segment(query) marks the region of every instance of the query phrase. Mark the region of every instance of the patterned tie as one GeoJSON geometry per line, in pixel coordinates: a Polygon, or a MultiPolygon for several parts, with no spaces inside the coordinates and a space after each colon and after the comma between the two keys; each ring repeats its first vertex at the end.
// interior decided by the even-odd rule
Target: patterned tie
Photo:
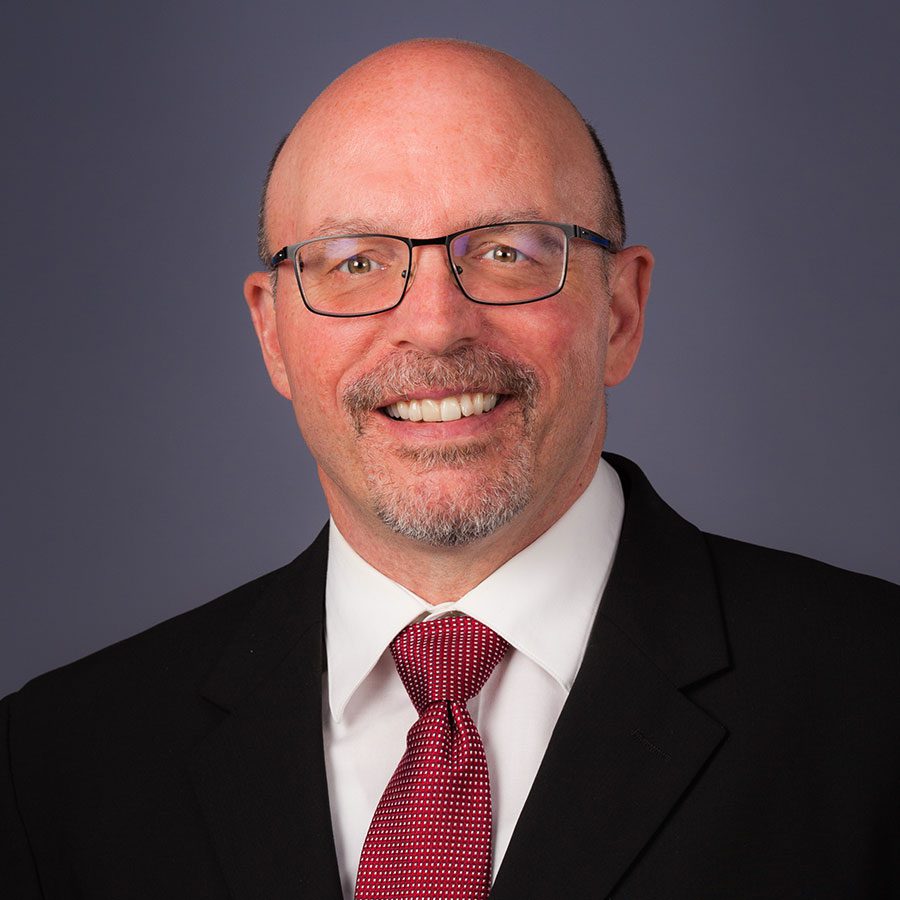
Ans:
{"type": "Polygon", "coordinates": [[[357,900],[484,900],[489,894],[491,871],[491,802],[487,764],[482,742],[465,703],[477,694],[510,645],[478,620],[457,615],[409,625],[392,641],[391,650],[400,676],[420,717],[408,733],[406,750],[377,807],[362,850],[355,894],[357,900]]]}

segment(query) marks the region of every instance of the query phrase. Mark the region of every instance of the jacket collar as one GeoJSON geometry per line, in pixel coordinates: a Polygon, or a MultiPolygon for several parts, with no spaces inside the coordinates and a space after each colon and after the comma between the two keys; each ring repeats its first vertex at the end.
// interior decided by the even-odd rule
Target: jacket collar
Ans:
{"type": "Polygon", "coordinates": [[[622,479],[627,508],[616,556],[581,668],[555,730],[491,892],[492,900],[556,896],[605,897],[615,888],[725,739],[726,729],[690,700],[682,688],[727,669],[729,658],[712,566],[703,535],[662,502],[636,465],[610,453],[605,456],[622,479]]]}
{"type": "MultiPolygon", "coordinates": [[[[321,643],[324,624],[324,589],[328,550],[328,527],[322,529],[311,545],[289,564],[264,576],[255,583],[258,597],[249,615],[227,644],[216,665],[207,678],[201,692],[204,697],[225,710],[233,710],[256,689],[301,642],[305,647],[311,630],[317,631],[321,643]]],[[[323,664],[324,656],[320,648],[315,655],[318,666],[323,664]]]]}
{"type": "Polygon", "coordinates": [[[600,607],[601,616],[615,624],[677,686],[684,687],[729,666],[730,660],[711,557],[702,533],[673,510],[660,498],[638,466],[624,457],[608,453],[603,455],[616,470],[622,482],[626,500],[626,510],[612,573],[600,607]]]}
{"type": "Polygon", "coordinates": [[[292,563],[258,582],[258,599],[247,619],[236,633],[206,683],[202,695],[228,713],[196,750],[192,780],[225,876],[235,900],[277,900],[304,896],[342,900],[332,833],[322,742],[323,613],[327,531],[323,531],[312,545],[292,563]]]}

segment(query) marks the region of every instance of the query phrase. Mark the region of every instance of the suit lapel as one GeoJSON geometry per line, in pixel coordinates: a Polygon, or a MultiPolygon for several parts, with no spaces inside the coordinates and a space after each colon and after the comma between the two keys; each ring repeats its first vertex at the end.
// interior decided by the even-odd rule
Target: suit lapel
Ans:
{"type": "Polygon", "coordinates": [[[328,534],[324,531],[312,546],[292,564],[264,580],[259,601],[223,656],[205,686],[204,695],[228,714],[197,750],[193,768],[194,782],[225,876],[236,900],[312,897],[340,900],[341,892],[333,840],[324,763],[321,716],[323,608],[328,534]]]}
{"type": "Polygon", "coordinates": [[[702,535],[660,501],[638,468],[621,457],[606,456],[619,473],[626,496],[626,511],[614,564],[579,674],[564,708],[498,874],[491,900],[548,896],[607,897],[727,736],[725,729],[687,698],[681,688],[725,669],[729,661],[712,570],[702,535]]]}

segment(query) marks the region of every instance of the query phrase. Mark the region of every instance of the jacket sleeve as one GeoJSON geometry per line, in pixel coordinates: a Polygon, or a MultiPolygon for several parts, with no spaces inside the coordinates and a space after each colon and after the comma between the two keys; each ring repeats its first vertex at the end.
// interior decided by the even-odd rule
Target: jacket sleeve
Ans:
{"type": "Polygon", "coordinates": [[[43,897],[32,852],[22,819],[19,813],[13,776],[10,743],[10,731],[11,697],[0,700],[0,896],[25,900],[39,900],[43,897]]]}

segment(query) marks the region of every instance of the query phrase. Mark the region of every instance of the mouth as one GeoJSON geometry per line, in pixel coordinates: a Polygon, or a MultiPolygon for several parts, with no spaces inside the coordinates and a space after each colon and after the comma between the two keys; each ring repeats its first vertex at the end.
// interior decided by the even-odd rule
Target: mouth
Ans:
{"type": "Polygon", "coordinates": [[[395,352],[346,386],[341,399],[358,436],[362,437],[371,425],[382,428],[384,438],[402,445],[488,438],[501,426],[513,428],[516,421],[527,427],[540,390],[538,376],[533,368],[480,345],[467,345],[443,355],[435,356],[412,350],[395,352]]]}
{"type": "Polygon", "coordinates": [[[475,416],[480,416],[493,410],[498,403],[503,401],[505,396],[490,392],[467,392],[438,398],[411,398],[407,400],[399,400],[380,408],[381,412],[390,418],[401,421],[435,423],[452,421],[475,416]]]}

